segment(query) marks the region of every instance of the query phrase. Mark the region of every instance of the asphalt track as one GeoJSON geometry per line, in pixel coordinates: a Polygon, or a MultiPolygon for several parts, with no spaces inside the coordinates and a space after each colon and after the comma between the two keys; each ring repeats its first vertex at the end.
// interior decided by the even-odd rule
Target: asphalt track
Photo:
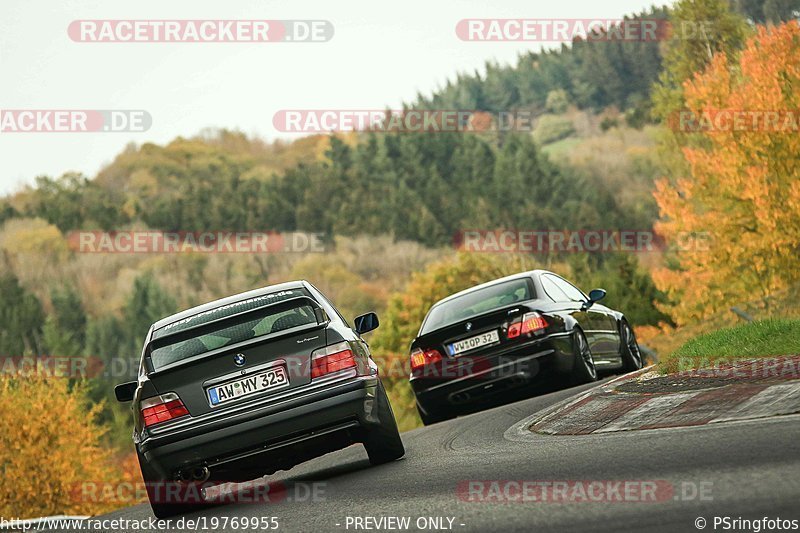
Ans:
{"type": "MultiPolygon", "coordinates": [[[[800,520],[800,415],[684,428],[576,436],[527,435],[519,431],[520,421],[589,387],[584,386],[524,400],[403,434],[407,452],[404,459],[385,466],[370,467],[362,446],[353,446],[269,477],[269,481],[285,484],[288,499],[279,503],[242,503],[223,505],[192,513],[185,518],[204,518],[209,531],[241,531],[241,524],[231,522],[231,518],[276,517],[280,531],[305,532],[352,531],[386,531],[447,530],[469,532],[506,531],[698,531],[696,520],[703,517],[706,531],[723,531],[724,522],[714,527],[714,518],[800,520]],[[573,491],[567,501],[541,501],[543,493],[528,493],[528,501],[507,501],[522,494],[513,481],[568,482],[570,487],[627,480],[642,488],[642,482],[658,484],[657,497],[614,498],[614,491],[602,501],[589,501],[573,491]],[[390,522],[376,522],[383,517],[409,518],[408,527],[390,522]],[[227,528],[211,528],[211,519],[228,520],[227,528]],[[429,517],[440,517],[441,523],[425,521],[429,517]],[[317,491],[316,498],[309,498],[310,488],[317,491]],[[481,489],[471,494],[464,486],[481,489]],[[493,501],[469,501],[491,497],[493,501]],[[482,485],[467,484],[481,479],[482,485]]],[[[100,518],[141,520],[152,516],[149,506],[139,504],[100,518]]],[[[757,525],[727,531],[754,531],[757,525]]]]}

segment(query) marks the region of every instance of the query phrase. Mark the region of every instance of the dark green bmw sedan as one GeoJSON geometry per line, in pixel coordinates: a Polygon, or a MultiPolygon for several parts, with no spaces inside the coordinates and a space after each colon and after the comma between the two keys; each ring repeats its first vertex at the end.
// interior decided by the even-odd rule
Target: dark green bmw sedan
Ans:
{"type": "Polygon", "coordinates": [[[304,280],[271,286],[217,300],[162,319],[151,326],[144,342],[138,380],[116,386],[116,400],[131,403],[135,422],[133,439],[153,512],[158,518],[184,513],[208,502],[192,499],[187,488],[254,479],[358,442],[363,444],[373,465],[384,463],[403,457],[404,449],[389,401],[363,334],[378,327],[378,317],[372,312],[356,318],[352,327],[314,286],[304,280]]]}

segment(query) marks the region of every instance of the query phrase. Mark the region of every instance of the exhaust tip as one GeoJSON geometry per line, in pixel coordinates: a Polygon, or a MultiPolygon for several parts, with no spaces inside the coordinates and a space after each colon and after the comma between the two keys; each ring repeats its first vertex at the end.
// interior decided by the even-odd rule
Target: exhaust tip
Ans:
{"type": "Polygon", "coordinates": [[[210,476],[210,472],[207,467],[203,466],[204,467],[196,467],[192,469],[191,474],[191,478],[195,481],[204,482],[208,480],[210,476]]]}
{"type": "Polygon", "coordinates": [[[182,483],[200,482],[201,483],[207,481],[210,476],[210,470],[204,466],[196,466],[181,469],[175,472],[175,476],[176,480],[182,483]]]}

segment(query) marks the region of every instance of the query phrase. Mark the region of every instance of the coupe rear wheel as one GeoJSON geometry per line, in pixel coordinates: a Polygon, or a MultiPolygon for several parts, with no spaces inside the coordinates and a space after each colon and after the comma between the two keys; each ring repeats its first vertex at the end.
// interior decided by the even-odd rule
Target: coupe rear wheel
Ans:
{"type": "Polygon", "coordinates": [[[573,334],[574,359],[571,380],[574,385],[589,383],[598,380],[597,372],[589,346],[585,336],[581,330],[576,329],[573,334]]]}
{"type": "Polygon", "coordinates": [[[623,320],[620,325],[620,354],[623,364],[623,368],[625,372],[631,372],[642,368],[643,364],[643,358],[634,334],[628,323],[623,320]]]}
{"type": "Polygon", "coordinates": [[[376,401],[378,405],[378,417],[380,421],[380,425],[369,429],[364,443],[371,465],[377,465],[387,463],[398,459],[404,455],[405,451],[388,397],[382,383],[379,382],[376,401]]]}

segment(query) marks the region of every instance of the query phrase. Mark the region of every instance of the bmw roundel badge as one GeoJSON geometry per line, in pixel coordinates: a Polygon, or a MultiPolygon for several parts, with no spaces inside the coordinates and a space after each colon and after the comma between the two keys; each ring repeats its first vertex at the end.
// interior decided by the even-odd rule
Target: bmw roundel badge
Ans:
{"type": "Polygon", "coordinates": [[[246,363],[246,359],[244,354],[240,353],[238,353],[234,355],[234,363],[238,366],[242,366],[246,363]]]}

